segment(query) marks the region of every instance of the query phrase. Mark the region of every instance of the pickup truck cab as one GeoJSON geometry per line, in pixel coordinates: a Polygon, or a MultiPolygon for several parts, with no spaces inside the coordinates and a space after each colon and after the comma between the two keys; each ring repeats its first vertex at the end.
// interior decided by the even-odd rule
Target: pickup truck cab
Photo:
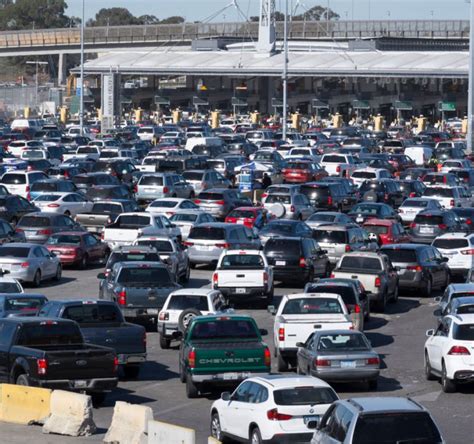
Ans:
{"type": "Polygon", "coordinates": [[[194,318],[183,336],[179,356],[179,366],[180,380],[186,383],[186,393],[189,398],[196,398],[205,385],[235,385],[247,378],[271,372],[271,354],[267,345],[262,340],[262,336],[268,333],[264,330],[259,330],[254,319],[249,316],[230,314],[219,315],[199,316],[194,318]]]}
{"type": "Polygon", "coordinates": [[[398,299],[398,277],[397,270],[392,264],[387,255],[376,253],[362,252],[355,252],[343,255],[337,264],[331,275],[331,278],[338,278],[357,279],[361,282],[367,293],[372,306],[379,312],[384,312],[386,303],[390,301],[396,302],[398,299]]]}
{"type": "Polygon", "coordinates": [[[118,362],[122,367],[125,376],[129,378],[135,378],[139,375],[140,363],[146,362],[146,332],[145,327],[125,322],[119,307],[114,301],[84,300],[52,301],[45,304],[39,312],[38,316],[52,318],[69,319],[78,323],[86,343],[114,348],[117,355],[118,362]]]}
{"type": "Polygon", "coordinates": [[[79,327],[74,321],[34,317],[13,317],[5,319],[0,319],[0,382],[30,386],[84,392],[92,396],[94,403],[101,403],[105,398],[105,393],[115,388],[118,381],[117,375],[118,361],[114,349],[85,343],[79,327]]]}
{"type": "Polygon", "coordinates": [[[277,310],[273,306],[268,306],[268,311],[275,315],[274,330],[275,358],[277,356],[277,367],[279,372],[288,370],[289,364],[295,365],[298,348],[296,344],[307,340],[310,335],[316,330],[354,329],[354,325],[347,308],[341,296],[337,294],[325,293],[300,293],[298,294],[284,295],[277,310]]]}
{"type": "Polygon", "coordinates": [[[273,300],[274,287],[273,280],[273,270],[269,265],[265,256],[262,250],[225,250],[220,257],[215,271],[212,278],[212,288],[219,291],[230,300],[240,300],[244,298],[252,298],[256,296],[264,296],[267,303],[273,300]]]}
{"type": "Polygon", "coordinates": [[[352,155],[346,154],[341,154],[336,152],[332,153],[324,154],[321,159],[320,163],[325,169],[329,175],[334,176],[350,177],[354,171],[360,168],[365,166],[364,164],[360,165],[356,164],[356,163],[352,155]]]}

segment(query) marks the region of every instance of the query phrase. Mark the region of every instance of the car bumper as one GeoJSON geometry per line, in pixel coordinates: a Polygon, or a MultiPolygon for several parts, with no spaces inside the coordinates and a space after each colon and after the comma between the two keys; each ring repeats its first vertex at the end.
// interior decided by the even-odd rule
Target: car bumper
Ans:
{"type": "Polygon", "coordinates": [[[123,315],[126,319],[131,319],[136,320],[140,319],[147,320],[152,320],[153,322],[157,322],[158,314],[160,310],[164,304],[166,298],[162,298],[161,304],[157,303],[157,308],[121,308],[123,315]]]}
{"type": "Polygon", "coordinates": [[[236,298],[236,299],[255,296],[261,296],[267,294],[268,291],[266,287],[231,287],[227,288],[223,287],[214,287],[214,289],[219,291],[225,296],[231,298],[236,298]]]}
{"type": "Polygon", "coordinates": [[[353,382],[373,380],[377,378],[380,372],[379,369],[365,369],[361,368],[359,369],[332,369],[324,370],[320,369],[316,370],[311,370],[311,376],[312,376],[325,380],[323,381],[340,382],[353,382]]]}
{"type": "Polygon", "coordinates": [[[465,278],[466,278],[468,274],[471,269],[471,267],[465,268],[451,268],[448,263],[448,267],[451,275],[454,276],[461,276],[465,278]]]}
{"type": "Polygon", "coordinates": [[[45,235],[38,235],[40,236],[35,235],[31,236],[25,233],[26,241],[26,242],[33,243],[42,244],[46,242],[49,237],[48,235],[44,236],[45,235]]]}
{"type": "Polygon", "coordinates": [[[157,330],[160,335],[167,338],[172,338],[175,332],[176,333],[179,329],[178,324],[176,323],[170,323],[160,322],[159,320],[157,330]]]}
{"type": "Polygon", "coordinates": [[[188,373],[187,377],[190,377],[193,382],[198,383],[210,383],[215,384],[228,385],[240,382],[248,378],[260,376],[263,374],[270,374],[270,368],[266,369],[261,371],[243,372],[245,371],[235,372],[230,372],[211,374],[190,374],[188,373]]]}
{"type": "Polygon", "coordinates": [[[408,289],[413,288],[417,289],[426,288],[427,282],[423,277],[421,272],[411,272],[409,271],[399,275],[399,288],[408,289]]]}
{"type": "Polygon", "coordinates": [[[454,378],[455,382],[460,383],[473,383],[474,381],[474,370],[459,370],[454,373],[454,378]]]}
{"type": "Polygon", "coordinates": [[[427,244],[431,244],[436,237],[436,235],[428,236],[414,236],[412,233],[412,238],[411,243],[418,243],[427,244]]]}
{"type": "Polygon", "coordinates": [[[367,295],[369,299],[369,301],[378,301],[383,297],[383,293],[381,292],[379,293],[367,293],[367,295]]]}
{"type": "Polygon", "coordinates": [[[84,391],[86,392],[109,391],[117,387],[118,381],[118,377],[112,378],[89,379],[81,380],[30,380],[32,384],[40,387],[54,389],[59,389],[71,391],[84,391]]]}
{"type": "Polygon", "coordinates": [[[273,267],[273,275],[275,281],[286,281],[307,280],[309,276],[309,269],[297,267],[289,267],[281,268],[273,267]]]}
{"type": "Polygon", "coordinates": [[[146,353],[138,353],[134,354],[118,354],[117,356],[119,364],[122,365],[140,363],[146,362],[146,357],[147,357],[146,353]]]}
{"type": "Polygon", "coordinates": [[[284,358],[288,359],[292,359],[296,358],[298,349],[299,348],[296,347],[292,348],[286,348],[278,349],[278,353],[284,358]]]}
{"type": "Polygon", "coordinates": [[[224,249],[215,249],[207,251],[201,251],[191,247],[187,249],[190,263],[195,264],[210,264],[214,262],[217,262],[223,250],[224,249]]]}
{"type": "Polygon", "coordinates": [[[275,434],[272,438],[266,439],[262,439],[262,444],[291,444],[308,443],[312,440],[313,432],[301,432],[299,433],[275,434]]]}
{"type": "Polygon", "coordinates": [[[34,270],[28,268],[28,269],[15,270],[11,270],[9,275],[8,273],[8,277],[14,278],[20,281],[21,282],[32,282],[34,277],[34,270]]]}

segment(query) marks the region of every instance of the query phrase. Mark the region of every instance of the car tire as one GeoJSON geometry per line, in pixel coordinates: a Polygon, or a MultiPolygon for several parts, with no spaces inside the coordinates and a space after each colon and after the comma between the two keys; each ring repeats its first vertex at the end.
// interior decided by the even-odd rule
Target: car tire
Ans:
{"type": "Polygon", "coordinates": [[[102,405],[105,401],[107,394],[104,392],[94,392],[96,393],[91,393],[91,397],[93,406],[97,408],[98,407],[102,405]]]}
{"type": "Polygon", "coordinates": [[[87,268],[88,262],[88,258],[87,254],[84,254],[80,261],[79,266],[80,269],[83,270],[87,268]]]}
{"type": "Polygon", "coordinates": [[[446,279],[444,287],[445,288],[449,286],[451,282],[451,276],[448,270],[446,277],[446,279]]]}
{"type": "Polygon", "coordinates": [[[140,371],[140,366],[138,365],[126,365],[124,366],[123,367],[123,372],[126,379],[137,379],[139,375],[140,371]]]}
{"type": "Polygon", "coordinates": [[[433,287],[432,280],[431,276],[427,279],[426,285],[423,291],[423,295],[426,297],[430,297],[432,292],[433,287]]]}
{"type": "Polygon", "coordinates": [[[380,313],[384,313],[385,311],[387,295],[385,291],[381,299],[382,300],[377,300],[374,305],[374,309],[378,312],[380,313]]]}
{"type": "Polygon", "coordinates": [[[27,386],[29,386],[30,385],[28,377],[26,374],[21,374],[17,377],[16,381],[16,385],[27,386]]]}
{"type": "Polygon", "coordinates": [[[61,265],[58,265],[54,279],[56,282],[60,282],[62,277],[62,269],[61,265]]]}
{"type": "Polygon", "coordinates": [[[368,381],[368,387],[370,391],[377,391],[378,385],[378,379],[373,379],[368,381]]]}
{"type": "Polygon", "coordinates": [[[35,273],[32,283],[32,286],[36,288],[38,288],[41,284],[41,271],[39,270],[38,269],[35,273]]]}
{"type": "Polygon", "coordinates": [[[225,437],[223,436],[220,421],[219,415],[217,412],[213,412],[211,416],[210,431],[211,436],[221,443],[223,443],[227,442],[225,437]]]}
{"type": "Polygon", "coordinates": [[[447,376],[446,367],[445,369],[445,364],[443,361],[442,366],[442,370],[441,381],[442,389],[444,393],[452,393],[456,392],[456,383],[452,380],[450,380],[447,376]]]}
{"type": "Polygon", "coordinates": [[[425,356],[424,371],[426,380],[431,381],[435,380],[437,378],[433,375],[430,362],[428,352],[425,352],[425,356]]]}
{"type": "Polygon", "coordinates": [[[186,394],[189,399],[193,399],[198,397],[199,395],[199,391],[198,387],[192,380],[192,378],[187,376],[186,379],[186,394]]]}
{"type": "Polygon", "coordinates": [[[186,372],[180,362],[179,364],[179,376],[180,382],[185,383],[187,378],[186,377],[186,372]]]}
{"type": "Polygon", "coordinates": [[[162,349],[168,349],[170,348],[171,340],[165,337],[160,334],[159,341],[161,350],[162,349]]]}
{"type": "Polygon", "coordinates": [[[280,353],[277,353],[277,368],[278,372],[288,371],[288,362],[282,357],[280,353]]]}
{"type": "Polygon", "coordinates": [[[391,303],[397,303],[398,301],[399,293],[398,282],[397,284],[390,300],[391,303]]]}
{"type": "Polygon", "coordinates": [[[190,267],[188,263],[185,274],[182,277],[182,283],[186,283],[189,282],[190,278],[190,267]]]}
{"type": "Polygon", "coordinates": [[[250,444],[262,444],[263,442],[260,431],[258,427],[254,427],[251,431],[250,436],[250,444]]]}

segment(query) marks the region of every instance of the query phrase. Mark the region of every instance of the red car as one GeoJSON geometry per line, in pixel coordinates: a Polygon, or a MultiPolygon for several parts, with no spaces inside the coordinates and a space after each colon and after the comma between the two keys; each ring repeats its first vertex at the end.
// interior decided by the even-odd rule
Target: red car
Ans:
{"type": "Polygon", "coordinates": [[[267,219],[270,219],[268,212],[262,207],[238,207],[230,212],[225,219],[226,224],[227,223],[242,224],[249,228],[253,228],[258,217],[264,214],[267,219]]]}
{"type": "Polygon", "coordinates": [[[59,257],[61,264],[66,265],[78,266],[82,269],[87,267],[90,263],[105,263],[110,252],[108,246],[90,233],[77,231],[55,233],[46,242],[45,246],[49,251],[54,253],[59,257]]]}
{"type": "Polygon", "coordinates": [[[406,232],[401,223],[392,220],[370,219],[363,224],[363,228],[369,233],[369,237],[376,238],[380,245],[400,243],[408,243],[412,240],[410,235],[406,232]]]}
{"type": "Polygon", "coordinates": [[[286,183],[302,183],[321,180],[328,176],[328,173],[323,169],[318,167],[315,163],[310,160],[292,160],[287,162],[287,166],[282,170],[283,180],[286,183]]]}

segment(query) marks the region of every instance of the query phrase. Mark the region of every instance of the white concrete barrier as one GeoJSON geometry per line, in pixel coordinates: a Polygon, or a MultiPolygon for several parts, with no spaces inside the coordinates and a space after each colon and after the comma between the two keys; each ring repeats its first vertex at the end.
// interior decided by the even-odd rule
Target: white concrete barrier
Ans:
{"type": "Polygon", "coordinates": [[[93,414],[91,396],[59,390],[54,390],[51,396],[51,415],[45,422],[42,429],[43,433],[51,433],[72,436],[88,436],[93,434],[96,430],[96,426],[93,420],[93,414]]]}
{"type": "Polygon", "coordinates": [[[218,440],[212,437],[208,437],[208,444],[222,444],[221,441],[218,440]]]}
{"type": "Polygon", "coordinates": [[[148,444],[196,444],[195,430],[171,424],[159,421],[150,421],[148,425],[148,444]]]}
{"type": "Polygon", "coordinates": [[[130,404],[122,401],[117,401],[115,405],[112,421],[103,442],[110,444],[147,444],[148,423],[153,420],[153,412],[150,407],[130,404]]]}

